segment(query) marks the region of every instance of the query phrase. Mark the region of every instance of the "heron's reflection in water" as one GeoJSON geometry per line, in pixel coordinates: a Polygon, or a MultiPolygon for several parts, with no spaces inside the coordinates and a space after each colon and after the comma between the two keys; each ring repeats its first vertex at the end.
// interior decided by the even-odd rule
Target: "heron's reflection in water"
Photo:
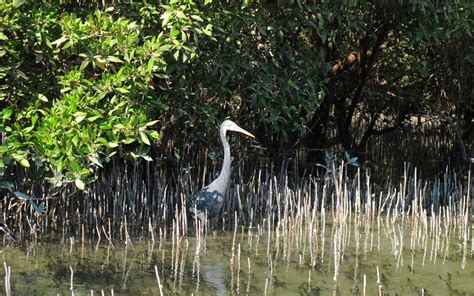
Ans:
{"type": "Polygon", "coordinates": [[[201,271],[201,277],[203,281],[205,281],[206,285],[214,289],[216,295],[220,296],[221,295],[228,295],[227,290],[225,282],[226,268],[223,263],[217,260],[213,260],[209,262],[202,262],[200,267],[201,271]]]}

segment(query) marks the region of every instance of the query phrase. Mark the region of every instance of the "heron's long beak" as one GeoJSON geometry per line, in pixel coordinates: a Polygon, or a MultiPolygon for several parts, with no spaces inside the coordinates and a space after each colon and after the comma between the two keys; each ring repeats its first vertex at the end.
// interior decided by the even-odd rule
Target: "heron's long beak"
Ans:
{"type": "Polygon", "coordinates": [[[237,126],[236,125],[235,129],[233,129],[234,131],[242,133],[252,138],[255,138],[255,136],[249,132],[245,130],[244,129],[237,126]]]}

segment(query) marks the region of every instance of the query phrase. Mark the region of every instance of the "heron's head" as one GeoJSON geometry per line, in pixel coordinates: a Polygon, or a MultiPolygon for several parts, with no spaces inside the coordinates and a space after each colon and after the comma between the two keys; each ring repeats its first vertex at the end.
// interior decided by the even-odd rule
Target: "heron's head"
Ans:
{"type": "Polygon", "coordinates": [[[222,132],[223,130],[225,134],[226,131],[231,131],[238,132],[242,133],[252,138],[255,138],[255,136],[249,132],[238,126],[237,124],[230,120],[226,120],[221,124],[220,128],[222,132]]]}

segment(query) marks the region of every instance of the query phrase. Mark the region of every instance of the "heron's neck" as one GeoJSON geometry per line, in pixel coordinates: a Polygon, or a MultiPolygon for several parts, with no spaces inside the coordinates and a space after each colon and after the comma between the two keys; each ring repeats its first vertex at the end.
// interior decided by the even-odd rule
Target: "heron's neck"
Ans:
{"type": "Polygon", "coordinates": [[[223,180],[224,184],[228,184],[230,176],[230,169],[231,161],[230,150],[230,146],[226,138],[226,130],[224,129],[220,129],[220,138],[223,146],[224,154],[224,158],[222,168],[220,174],[218,178],[223,180]]]}

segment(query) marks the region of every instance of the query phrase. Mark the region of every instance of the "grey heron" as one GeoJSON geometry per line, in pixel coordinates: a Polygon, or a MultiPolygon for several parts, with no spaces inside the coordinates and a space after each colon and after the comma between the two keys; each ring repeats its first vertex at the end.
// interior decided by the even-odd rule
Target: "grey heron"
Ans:
{"type": "Polygon", "coordinates": [[[227,131],[240,132],[250,137],[255,138],[251,133],[238,126],[237,124],[230,120],[225,120],[220,126],[219,131],[220,135],[220,139],[222,143],[224,152],[224,158],[221,171],[217,178],[208,185],[203,188],[188,201],[188,209],[193,218],[201,221],[205,221],[207,212],[207,218],[211,219],[217,217],[220,212],[225,199],[230,180],[231,165],[230,146],[226,136],[227,131]]]}

